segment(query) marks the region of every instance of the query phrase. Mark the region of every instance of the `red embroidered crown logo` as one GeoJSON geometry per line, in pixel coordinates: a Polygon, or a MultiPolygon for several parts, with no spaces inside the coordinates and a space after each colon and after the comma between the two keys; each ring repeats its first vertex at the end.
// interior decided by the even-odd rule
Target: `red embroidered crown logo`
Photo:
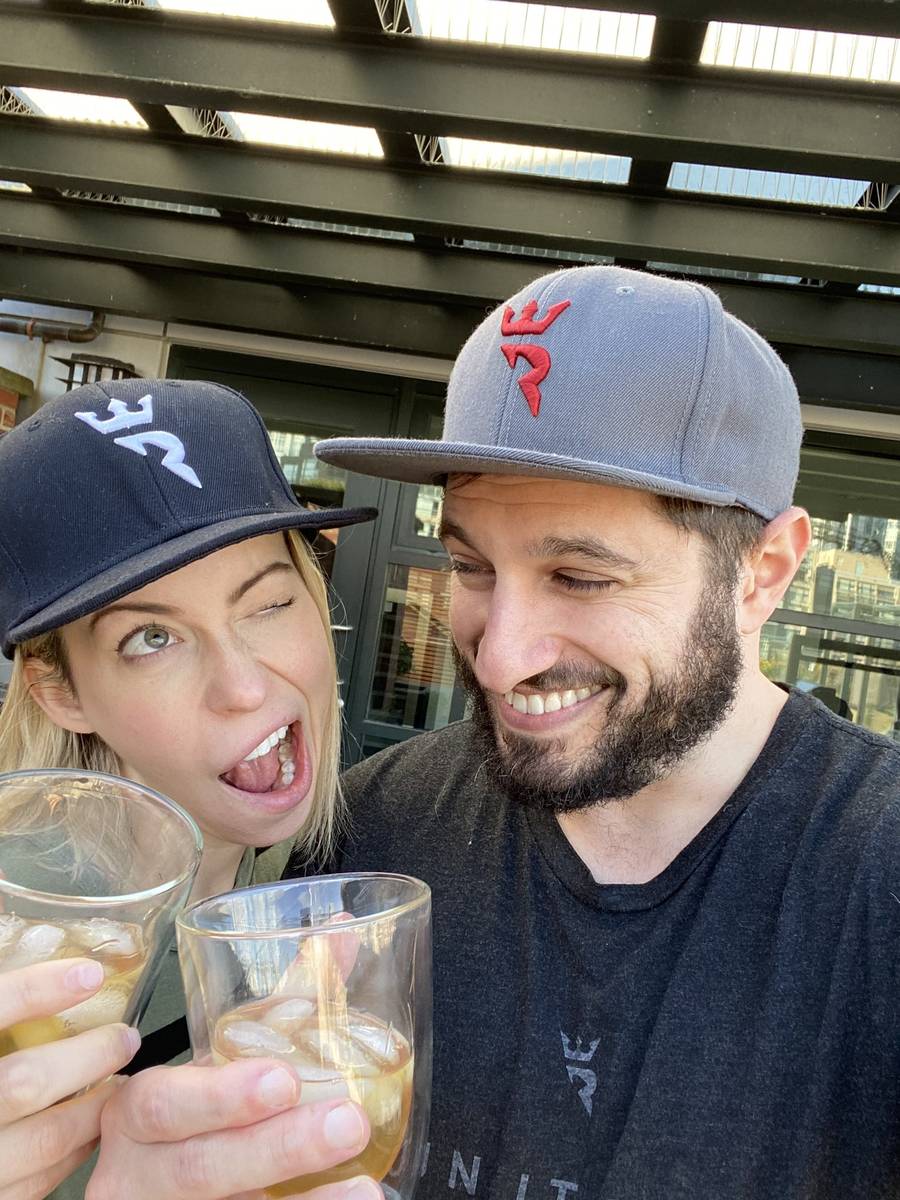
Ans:
{"type": "MultiPolygon", "coordinates": [[[[532,368],[520,377],[517,382],[533,416],[537,418],[540,410],[541,398],[540,384],[546,379],[552,364],[549,352],[546,348],[535,343],[510,344],[505,342],[500,348],[511,369],[519,358],[523,358],[532,368]]],[[[501,325],[502,336],[521,335],[542,335],[571,304],[570,300],[561,301],[549,308],[544,316],[536,320],[538,305],[537,300],[529,300],[523,308],[521,316],[517,318],[511,306],[505,309],[501,325]]]]}

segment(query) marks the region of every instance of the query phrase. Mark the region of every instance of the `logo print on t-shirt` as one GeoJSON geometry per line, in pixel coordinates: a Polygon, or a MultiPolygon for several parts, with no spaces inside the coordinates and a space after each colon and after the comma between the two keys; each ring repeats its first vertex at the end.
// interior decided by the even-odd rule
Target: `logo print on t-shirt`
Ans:
{"type": "Polygon", "coordinates": [[[592,1103],[597,1084],[597,1078],[595,1072],[585,1065],[592,1060],[600,1042],[600,1038],[590,1041],[587,1049],[583,1048],[581,1038],[576,1038],[575,1043],[561,1030],[560,1032],[564,1056],[566,1060],[569,1079],[576,1084],[578,1095],[588,1114],[592,1114],[592,1103]]]}
{"type": "MultiPolygon", "coordinates": [[[[195,487],[202,488],[202,484],[195,472],[185,461],[185,446],[176,435],[164,430],[149,430],[144,432],[114,438],[115,444],[147,457],[147,445],[153,445],[165,451],[160,465],[195,487]]],[[[74,416],[104,435],[139,426],[153,424],[152,395],[148,394],[138,400],[138,411],[130,410],[123,401],[114,399],[109,400],[108,410],[113,416],[102,419],[92,412],[76,412],[74,416]]]]}

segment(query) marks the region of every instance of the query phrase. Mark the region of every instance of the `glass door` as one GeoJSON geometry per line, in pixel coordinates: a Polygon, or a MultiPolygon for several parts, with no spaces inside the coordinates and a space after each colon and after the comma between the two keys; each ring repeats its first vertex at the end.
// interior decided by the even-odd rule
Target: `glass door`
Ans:
{"type": "MultiPolygon", "coordinates": [[[[352,737],[351,755],[355,760],[416,734],[443,726],[465,715],[465,695],[457,684],[449,626],[449,578],[445,555],[437,537],[442,495],[441,487],[392,484],[386,486],[362,629],[353,670],[356,684],[347,714],[352,737]]],[[[409,437],[437,438],[441,435],[443,390],[419,383],[408,420],[409,437]]]]}

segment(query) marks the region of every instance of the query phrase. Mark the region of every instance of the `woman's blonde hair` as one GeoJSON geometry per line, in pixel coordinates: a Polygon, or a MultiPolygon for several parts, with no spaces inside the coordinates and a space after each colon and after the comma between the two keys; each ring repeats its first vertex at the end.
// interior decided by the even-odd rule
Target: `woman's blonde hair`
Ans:
{"type": "MultiPolygon", "coordinates": [[[[46,669],[39,686],[74,687],[61,631],[55,630],[17,645],[8,690],[0,714],[0,773],[27,769],[58,768],[98,771],[120,776],[123,767],[114,751],[96,734],[80,734],[58,727],[35,700],[24,667],[29,659],[38,659],[46,669]]],[[[326,581],[310,545],[298,531],[287,530],[285,536],[291,558],[316,607],[329,648],[331,683],[328,705],[323,720],[321,749],[312,805],[295,842],[294,859],[324,861],[332,849],[343,818],[343,806],[339,784],[341,719],[337,683],[337,670],[326,581]]]]}

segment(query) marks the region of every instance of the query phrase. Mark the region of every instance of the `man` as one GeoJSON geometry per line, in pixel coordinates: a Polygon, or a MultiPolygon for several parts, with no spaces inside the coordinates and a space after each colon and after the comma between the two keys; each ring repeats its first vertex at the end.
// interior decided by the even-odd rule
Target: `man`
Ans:
{"type": "MultiPolygon", "coordinates": [[[[784,366],[764,340],[727,314],[707,288],[614,268],[586,267],[546,276],[489,315],[462,350],[452,375],[441,442],[335,438],[318,448],[326,462],[410,482],[446,481],[442,534],[453,572],[451,623],[461,674],[472,697],[472,719],[417,738],[358,765],[345,777],[353,824],[336,868],[398,870],[426,879],[434,892],[435,1060],[431,1145],[417,1200],[469,1195],[488,1200],[840,1200],[900,1196],[900,750],[893,744],[844,721],[807,695],[777,689],[758,670],[758,631],[782,598],[809,542],[809,518],[791,505],[801,432],[797,394],[784,366]]],[[[259,1121],[234,1090],[225,1119],[194,1076],[195,1130],[259,1121]]],[[[140,1110],[116,1097],[110,1127],[134,1125],[140,1110]]],[[[227,1168],[218,1160],[215,1187],[194,1185],[196,1196],[226,1197],[227,1168]]],[[[144,1112],[168,1103],[153,1078],[143,1091],[144,1112]]],[[[264,1124],[255,1124],[253,1153],[263,1146],[264,1124]]]]}

